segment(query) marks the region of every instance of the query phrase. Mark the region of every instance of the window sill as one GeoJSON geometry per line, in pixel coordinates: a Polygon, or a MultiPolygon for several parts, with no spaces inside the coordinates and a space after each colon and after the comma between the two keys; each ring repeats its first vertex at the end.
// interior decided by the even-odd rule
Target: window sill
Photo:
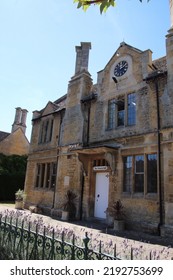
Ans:
{"type": "Polygon", "coordinates": [[[152,199],[150,200],[155,199],[153,200],[157,199],[158,195],[157,193],[147,193],[145,196],[146,199],[152,199]]]}
{"type": "Polygon", "coordinates": [[[141,199],[142,197],[142,199],[155,200],[158,198],[158,194],[156,193],[150,193],[146,194],[142,193],[135,193],[123,192],[122,195],[123,198],[130,198],[134,199],[132,198],[137,198],[141,199]]]}
{"type": "Polygon", "coordinates": [[[127,129],[133,127],[137,126],[135,125],[137,124],[132,124],[130,125],[123,125],[110,128],[106,128],[105,131],[119,130],[122,129],[126,128],[127,129]]]}
{"type": "Polygon", "coordinates": [[[34,187],[34,191],[38,191],[51,192],[55,190],[52,188],[42,188],[34,187]]]}

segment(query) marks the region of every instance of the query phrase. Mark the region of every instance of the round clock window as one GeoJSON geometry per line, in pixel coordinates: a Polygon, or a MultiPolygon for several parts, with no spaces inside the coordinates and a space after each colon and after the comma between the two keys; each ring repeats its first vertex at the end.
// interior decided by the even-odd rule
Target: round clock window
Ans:
{"type": "Polygon", "coordinates": [[[128,64],[127,61],[124,60],[120,62],[115,66],[114,71],[114,75],[117,77],[119,77],[125,74],[128,68],[128,64]]]}

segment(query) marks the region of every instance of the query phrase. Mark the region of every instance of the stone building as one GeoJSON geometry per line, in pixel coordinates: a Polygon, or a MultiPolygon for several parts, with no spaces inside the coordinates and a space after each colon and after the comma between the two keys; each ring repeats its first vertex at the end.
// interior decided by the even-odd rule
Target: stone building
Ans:
{"type": "Polygon", "coordinates": [[[27,111],[28,110],[17,107],[16,110],[14,122],[12,126],[12,128],[11,133],[2,131],[0,131],[0,153],[2,153],[6,155],[10,155],[14,154],[19,155],[27,155],[29,151],[29,142],[26,136],[25,137],[26,125],[27,111]]]}
{"type": "Polygon", "coordinates": [[[166,56],[153,60],[151,50],[142,51],[123,42],[120,45],[103,69],[98,72],[97,84],[93,85],[91,76],[88,69],[89,52],[92,44],[85,42],[76,47],[76,62],[75,73],[69,82],[67,94],[53,102],[48,102],[44,109],[33,113],[33,126],[30,150],[25,185],[25,190],[27,194],[26,207],[30,205],[39,205],[47,212],[54,211],[57,215],[61,215],[61,208],[65,193],[69,189],[73,190],[78,196],[76,218],[89,219],[93,217],[99,219],[107,219],[106,210],[114,201],[121,200],[126,212],[126,227],[155,232],[159,231],[163,235],[167,235],[173,231],[173,92],[173,19],[172,0],[170,0],[171,22],[171,27],[166,37],[166,56]]]}

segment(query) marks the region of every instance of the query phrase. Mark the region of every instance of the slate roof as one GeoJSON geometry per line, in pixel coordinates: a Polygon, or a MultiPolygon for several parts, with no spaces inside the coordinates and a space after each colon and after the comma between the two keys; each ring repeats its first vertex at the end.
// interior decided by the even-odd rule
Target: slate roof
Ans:
{"type": "Polygon", "coordinates": [[[10,133],[2,131],[0,131],[0,142],[4,140],[4,139],[10,135],[10,133]]]}
{"type": "Polygon", "coordinates": [[[165,72],[167,71],[167,67],[166,56],[162,57],[153,61],[153,64],[157,69],[162,71],[165,72]]]}

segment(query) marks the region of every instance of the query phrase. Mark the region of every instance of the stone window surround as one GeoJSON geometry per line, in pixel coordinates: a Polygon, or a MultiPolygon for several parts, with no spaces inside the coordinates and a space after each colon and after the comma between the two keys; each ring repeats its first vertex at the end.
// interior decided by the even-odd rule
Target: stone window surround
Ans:
{"type": "MultiPolygon", "coordinates": [[[[132,92],[130,93],[118,96],[109,100],[108,101],[108,107],[107,126],[107,130],[111,130],[126,126],[131,126],[136,124],[136,110],[132,110],[132,107],[128,103],[132,96],[134,96],[136,97],[136,93],[134,92],[132,92]],[[121,118],[124,114],[124,120],[118,120],[118,116],[121,118]],[[130,115],[133,114],[133,116],[130,115]],[[124,106],[124,111],[123,109],[124,106]]],[[[136,99],[134,97],[131,99],[136,99]]],[[[134,104],[134,101],[132,100],[133,102],[134,104]]],[[[136,106],[136,104],[133,105],[136,106]]]]}
{"type": "Polygon", "coordinates": [[[51,142],[53,129],[53,118],[47,118],[43,120],[42,120],[40,124],[40,128],[39,135],[38,144],[44,144],[50,142],[51,142]]]}
{"type": "MultiPolygon", "coordinates": [[[[147,195],[148,197],[152,197],[156,195],[157,195],[158,191],[157,182],[157,177],[154,179],[156,179],[156,183],[155,187],[152,192],[151,190],[149,193],[148,188],[150,187],[146,185],[149,184],[148,177],[147,163],[149,156],[155,156],[157,161],[157,153],[152,153],[150,154],[143,154],[124,156],[122,157],[123,163],[123,184],[122,188],[123,187],[122,191],[123,195],[131,195],[136,197],[140,196],[139,197],[147,195]],[[129,181],[129,186],[127,186],[128,190],[125,190],[125,159],[130,158],[131,156],[132,161],[126,164],[132,164],[131,175],[130,173],[129,180],[131,180],[131,184],[129,181]],[[137,174],[141,174],[139,175],[144,176],[144,180],[143,191],[139,192],[135,192],[135,175],[137,174]],[[142,172],[137,172],[136,174],[135,157],[137,156],[143,156],[144,160],[144,171],[142,172]]],[[[155,163],[158,164],[158,162],[155,163]]],[[[158,176],[158,174],[155,175],[158,176]]]]}
{"type": "Polygon", "coordinates": [[[37,163],[36,169],[36,174],[35,187],[36,189],[45,190],[54,190],[56,182],[57,168],[57,163],[55,162],[46,162],[42,163],[37,163]]]}

